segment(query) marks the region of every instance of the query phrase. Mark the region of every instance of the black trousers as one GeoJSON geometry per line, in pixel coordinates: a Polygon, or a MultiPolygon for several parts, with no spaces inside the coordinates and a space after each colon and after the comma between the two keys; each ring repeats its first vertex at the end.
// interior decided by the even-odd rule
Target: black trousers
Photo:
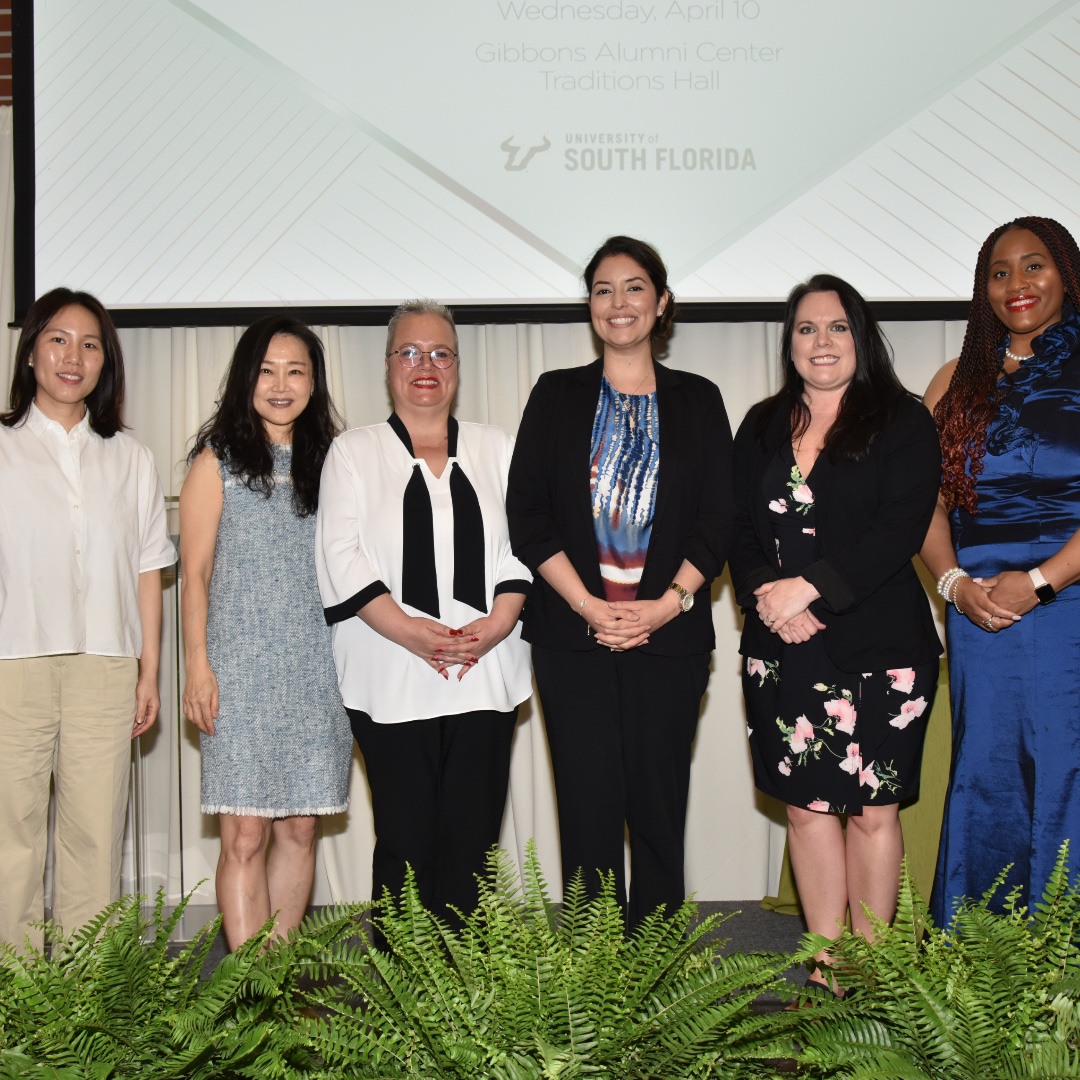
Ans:
{"type": "Polygon", "coordinates": [[[372,899],[380,899],[385,888],[398,898],[405,878],[406,862],[413,868],[422,902],[430,911],[456,925],[458,920],[445,907],[451,904],[467,915],[475,909],[479,898],[475,875],[483,873],[486,852],[498,842],[507,793],[511,745],[517,712],[481,711],[392,724],[377,724],[364,712],[348,709],[352,730],[363,757],[371,793],[376,841],[373,858],[372,899]]]}
{"type": "Polygon", "coordinates": [[[619,898],[625,898],[624,833],[628,831],[631,861],[628,920],[631,929],[662,903],[670,915],[685,898],[684,877],[685,825],[692,749],[703,695],[708,684],[710,655],[667,657],[632,651],[624,653],[601,648],[586,652],[559,651],[533,645],[533,661],[555,776],[564,884],[581,867],[590,896],[598,892],[598,870],[615,872],[619,898]]]}

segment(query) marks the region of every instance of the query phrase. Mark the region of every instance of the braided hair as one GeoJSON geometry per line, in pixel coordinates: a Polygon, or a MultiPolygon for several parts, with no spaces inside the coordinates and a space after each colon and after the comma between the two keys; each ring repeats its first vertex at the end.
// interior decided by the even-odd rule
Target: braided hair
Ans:
{"type": "Polygon", "coordinates": [[[998,381],[1000,370],[1000,348],[1008,335],[1008,330],[992,310],[988,296],[989,269],[992,250],[1000,237],[1011,229],[1029,230],[1044,243],[1061,277],[1066,296],[1075,305],[1080,304],[1080,251],[1075,240],[1066,228],[1053,219],[1029,216],[1017,218],[995,229],[982,245],[976,265],[973,292],[966,332],[959,360],[948,387],[933,411],[940,437],[943,459],[942,494],[947,508],[959,507],[973,514],[977,511],[976,478],[982,472],[988,426],[996,414],[1002,394],[998,381]]]}

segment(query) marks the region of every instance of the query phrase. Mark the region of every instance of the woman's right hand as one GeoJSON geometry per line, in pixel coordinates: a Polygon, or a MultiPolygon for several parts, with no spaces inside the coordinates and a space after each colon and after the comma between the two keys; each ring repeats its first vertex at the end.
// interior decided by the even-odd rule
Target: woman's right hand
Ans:
{"type": "Polygon", "coordinates": [[[786,644],[804,643],[821,631],[826,629],[826,625],[817,618],[810,610],[807,609],[788,620],[779,630],[775,631],[786,644]]]}
{"type": "Polygon", "coordinates": [[[1008,628],[1015,622],[1020,621],[1021,616],[990,599],[989,589],[976,579],[963,577],[956,585],[952,595],[954,604],[971,622],[987,632],[997,632],[1008,628]]]}
{"type": "Polygon", "coordinates": [[[200,731],[209,736],[214,736],[215,732],[214,720],[219,716],[219,695],[217,679],[208,662],[188,666],[182,701],[183,713],[200,731]]]}
{"type": "Polygon", "coordinates": [[[397,643],[425,661],[435,672],[449,680],[448,667],[467,662],[473,653],[473,644],[480,639],[475,636],[465,636],[434,620],[421,616],[406,616],[404,620],[400,623],[393,638],[397,643]]]}
{"type": "Polygon", "coordinates": [[[592,629],[598,643],[607,647],[621,651],[632,649],[647,641],[650,627],[643,623],[637,611],[630,607],[617,607],[605,599],[589,594],[583,607],[579,606],[579,612],[592,629]]]}

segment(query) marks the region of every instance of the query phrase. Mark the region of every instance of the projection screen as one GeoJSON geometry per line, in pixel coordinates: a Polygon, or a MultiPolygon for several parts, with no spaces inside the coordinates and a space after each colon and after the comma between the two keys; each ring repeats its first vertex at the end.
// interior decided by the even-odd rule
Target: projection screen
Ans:
{"type": "Polygon", "coordinates": [[[1051,215],[1080,231],[1080,2],[793,0],[394,0],[258,0],[36,0],[34,7],[34,292],[74,281],[117,308],[383,304],[418,294],[474,305],[562,301],[579,295],[579,267],[603,237],[621,231],[654,241],[669,264],[676,296],[701,301],[773,301],[810,271],[827,269],[852,279],[870,297],[888,300],[967,299],[977,245],[995,224],[1025,212],[1051,215]]]}

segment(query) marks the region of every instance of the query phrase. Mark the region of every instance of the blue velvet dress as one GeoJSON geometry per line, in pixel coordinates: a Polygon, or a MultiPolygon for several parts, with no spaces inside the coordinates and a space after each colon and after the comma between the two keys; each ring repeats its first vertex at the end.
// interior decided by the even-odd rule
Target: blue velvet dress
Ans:
{"type": "MultiPolygon", "coordinates": [[[[1080,584],[1064,588],[1052,604],[1037,607],[1012,626],[992,635],[949,608],[947,630],[953,717],[953,764],[930,912],[939,926],[951,915],[958,896],[981,897],[1008,863],[1014,864],[1005,885],[996,895],[996,907],[1013,885],[1023,886],[1022,903],[1039,900],[1062,841],[1072,840],[1071,865],[1080,867],[1080,584]]],[[[1069,309],[1065,318],[1033,342],[1034,357],[1008,378],[1012,382],[988,431],[984,468],[977,482],[978,512],[953,511],[952,525],[959,565],[974,576],[989,576],[1005,570],[1029,570],[1053,555],[1080,527],[1080,318],[1069,309]]]]}

